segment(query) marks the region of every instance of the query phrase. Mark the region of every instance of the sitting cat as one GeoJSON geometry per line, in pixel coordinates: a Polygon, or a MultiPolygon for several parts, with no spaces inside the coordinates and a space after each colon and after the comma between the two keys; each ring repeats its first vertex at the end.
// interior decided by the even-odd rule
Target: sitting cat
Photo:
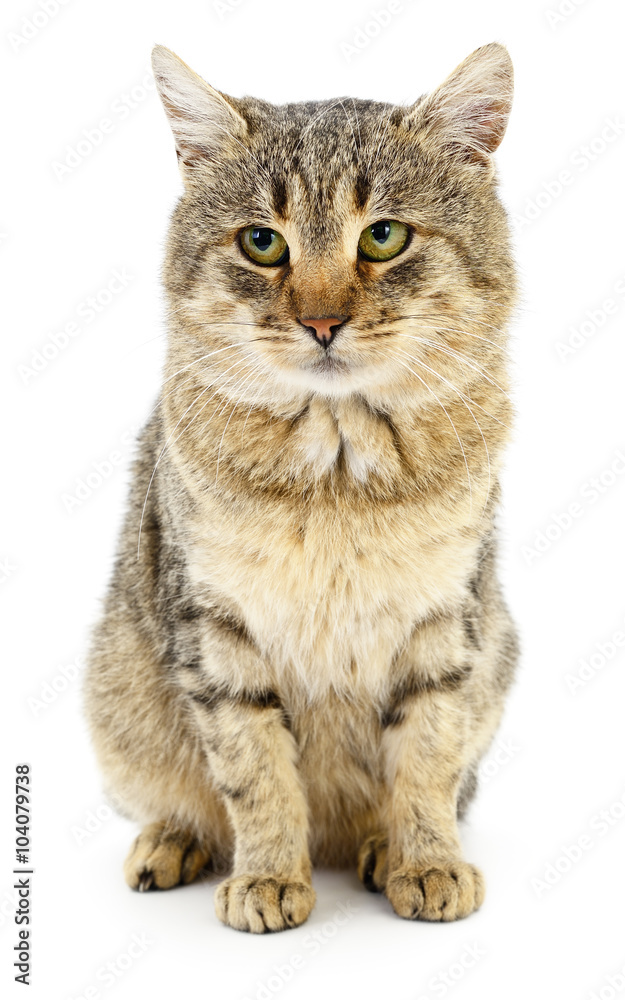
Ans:
{"type": "Polygon", "coordinates": [[[475,789],[477,767],[498,725],[517,656],[516,634],[497,583],[494,517],[509,420],[506,327],[514,309],[516,284],[505,213],[497,196],[492,156],[504,135],[511,103],[512,69],[506,49],[495,43],[475,51],[437,90],[408,107],[350,98],[277,106],[253,98],[231,99],[210,87],[168,50],[157,46],[152,57],[156,83],[174,134],[184,190],[171,221],[164,272],[169,318],[169,340],[161,396],[141,436],[130,501],[102,619],[93,636],[84,694],[93,740],[108,788],[143,828],[126,861],[125,876],[131,888],[166,888],[191,881],[205,866],[232,866],[216,893],[217,915],[229,926],[254,932],[297,926],[314,907],[311,865],[356,865],[366,888],[384,893],[400,917],[453,921],[479,908],[484,894],[482,873],[463,859],[457,824],[475,789]]]}

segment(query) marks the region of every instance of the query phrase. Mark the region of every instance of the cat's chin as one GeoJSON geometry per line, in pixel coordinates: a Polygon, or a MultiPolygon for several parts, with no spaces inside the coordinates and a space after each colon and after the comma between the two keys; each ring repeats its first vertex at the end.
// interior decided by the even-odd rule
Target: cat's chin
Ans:
{"type": "Polygon", "coordinates": [[[329,356],[305,366],[289,369],[287,377],[289,382],[293,385],[318,394],[328,396],[344,396],[371,386],[373,380],[371,367],[349,363],[335,357],[329,356]]]}
{"type": "Polygon", "coordinates": [[[353,366],[331,354],[317,360],[310,365],[308,370],[315,375],[325,379],[335,379],[347,376],[352,372],[353,366]]]}

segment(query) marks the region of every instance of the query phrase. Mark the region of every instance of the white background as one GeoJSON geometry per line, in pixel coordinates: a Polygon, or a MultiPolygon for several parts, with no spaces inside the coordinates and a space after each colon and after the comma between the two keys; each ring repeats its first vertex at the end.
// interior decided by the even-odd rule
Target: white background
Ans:
{"type": "Polygon", "coordinates": [[[385,2],[243,0],[220,13],[209,0],[69,0],[24,43],[36,0],[13,0],[2,9],[3,181],[0,256],[4,280],[2,386],[4,461],[0,604],[4,618],[0,872],[0,976],[13,998],[25,990],[13,981],[13,775],[16,762],[30,761],[33,779],[32,998],[51,1000],[85,997],[314,998],[493,998],[625,996],[624,857],[623,650],[610,638],[625,627],[623,508],[625,495],[623,396],[625,288],[624,211],[625,133],[624,10],[618,0],[564,1],[565,17],[547,17],[559,1],[404,0],[388,25],[352,56],[347,49],[385,2]],[[524,299],[512,334],[518,415],[504,486],[502,575],[523,639],[524,659],[500,734],[506,747],[494,756],[464,832],[467,855],[487,873],[488,896],[481,912],[453,926],[403,922],[384,899],[364,892],[353,872],[315,874],[318,902],[306,926],[281,934],[255,937],[224,928],[213,915],[214,880],[165,893],[132,894],[120,870],[135,829],[106,809],[80,706],[79,662],[110,571],[128,481],[128,433],[144,420],[157,395],[163,350],[163,306],[158,277],[167,220],[180,188],[172,139],[155,92],[134,90],[134,107],[123,115],[120,102],[144,79],[153,42],[169,45],[215,86],[234,95],[249,93],[277,102],[348,95],[408,102],[439,83],[472,49],[493,39],[507,43],[516,67],[516,103],[507,136],[498,156],[504,199],[513,217],[524,299]],[[60,179],[53,168],[104,117],[114,123],[100,144],[60,179]],[[105,289],[115,268],[132,276],[91,323],[82,315],[86,298],[105,289]],[[85,500],[68,510],[68,495],[114,451],[120,463],[85,500]],[[81,331],[36,374],[27,375],[36,354],[73,320],[81,331]],[[586,336],[564,359],[557,351],[583,323],[586,336]],[[569,681],[592,656],[596,668],[573,693],[569,681]],[[144,935],[145,949],[134,961],[125,957],[134,934],[144,935]],[[585,836],[586,847],[572,863],[562,853],[585,836]],[[354,914],[336,921],[337,904],[347,902],[354,914]],[[610,119],[618,123],[608,142],[600,138],[610,119]],[[562,513],[574,503],[579,516],[567,522],[562,513]],[[286,979],[298,953],[304,964],[286,979]],[[615,309],[601,322],[607,297],[615,309]],[[112,961],[118,975],[101,972],[112,961]]]}

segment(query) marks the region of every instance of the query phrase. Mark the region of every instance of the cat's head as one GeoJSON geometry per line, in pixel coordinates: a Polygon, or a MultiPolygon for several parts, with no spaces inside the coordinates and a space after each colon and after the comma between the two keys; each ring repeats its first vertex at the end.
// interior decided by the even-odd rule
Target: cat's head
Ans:
{"type": "Polygon", "coordinates": [[[504,326],[514,302],[514,274],[509,251],[506,217],[497,196],[492,156],[504,135],[511,104],[512,66],[505,47],[492,43],[471,54],[437,90],[407,107],[350,98],[276,106],[254,98],[231,99],[209,86],[170,51],[158,46],[153,55],[155,78],[175,139],[185,189],[173,217],[165,270],[172,322],[171,340],[176,363],[206,358],[198,367],[230,397],[275,402],[312,393],[336,397],[355,392],[380,399],[392,393],[449,396],[449,384],[463,391],[500,365],[504,326]]]}

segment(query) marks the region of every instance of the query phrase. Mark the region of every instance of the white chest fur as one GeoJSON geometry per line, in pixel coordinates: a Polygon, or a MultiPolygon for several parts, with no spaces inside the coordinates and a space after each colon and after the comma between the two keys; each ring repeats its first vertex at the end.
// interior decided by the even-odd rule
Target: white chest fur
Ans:
{"type": "MultiPolygon", "coordinates": [[[[331,687],[346,693],[363,684],[371,692],[383,685],[391,660],[417,622],[436,609],[457,602],[475,554],[476,541],[459,530],[445,532],[423,525],[423,511],[408,503],[368,504],[344,497],[318,507],[306,499],[295,505],[257,496],[227,506],[216,502],[192,527],[188,559],[192,583],[220,599],[241,618],[277,674],[306,686],[310,694],[321,694],[331,687]]],[[[373,468],[391,471],[399,460],[389,427],[361,405],[344,403],[333,412],[317,401],[295,428],[291,444],[296,462],[312,463],[320,476],[326,473],[342,448],[352,476],[362,482],[373,468]]]]}
{"type": "Polygon", "coordinates": [[[192,582],[221,597],[229,607],[236,610],[278,673],[291,673],[317,694],[331,688],[348,691],[361,683],[374,690],[382,683],[394,654],[407,637],[415,623],[435,609],[458,600],[475,544],[467,539],[446,540],[424,538],[411,522],[408,510],[399,508],[365,517],[354,515],[350,518],[309,510],[303,530],[288,517],[258,513],[254,524],[246,511],[213,519],[209,529],[197,534],[189,559],[192,582]]]}

